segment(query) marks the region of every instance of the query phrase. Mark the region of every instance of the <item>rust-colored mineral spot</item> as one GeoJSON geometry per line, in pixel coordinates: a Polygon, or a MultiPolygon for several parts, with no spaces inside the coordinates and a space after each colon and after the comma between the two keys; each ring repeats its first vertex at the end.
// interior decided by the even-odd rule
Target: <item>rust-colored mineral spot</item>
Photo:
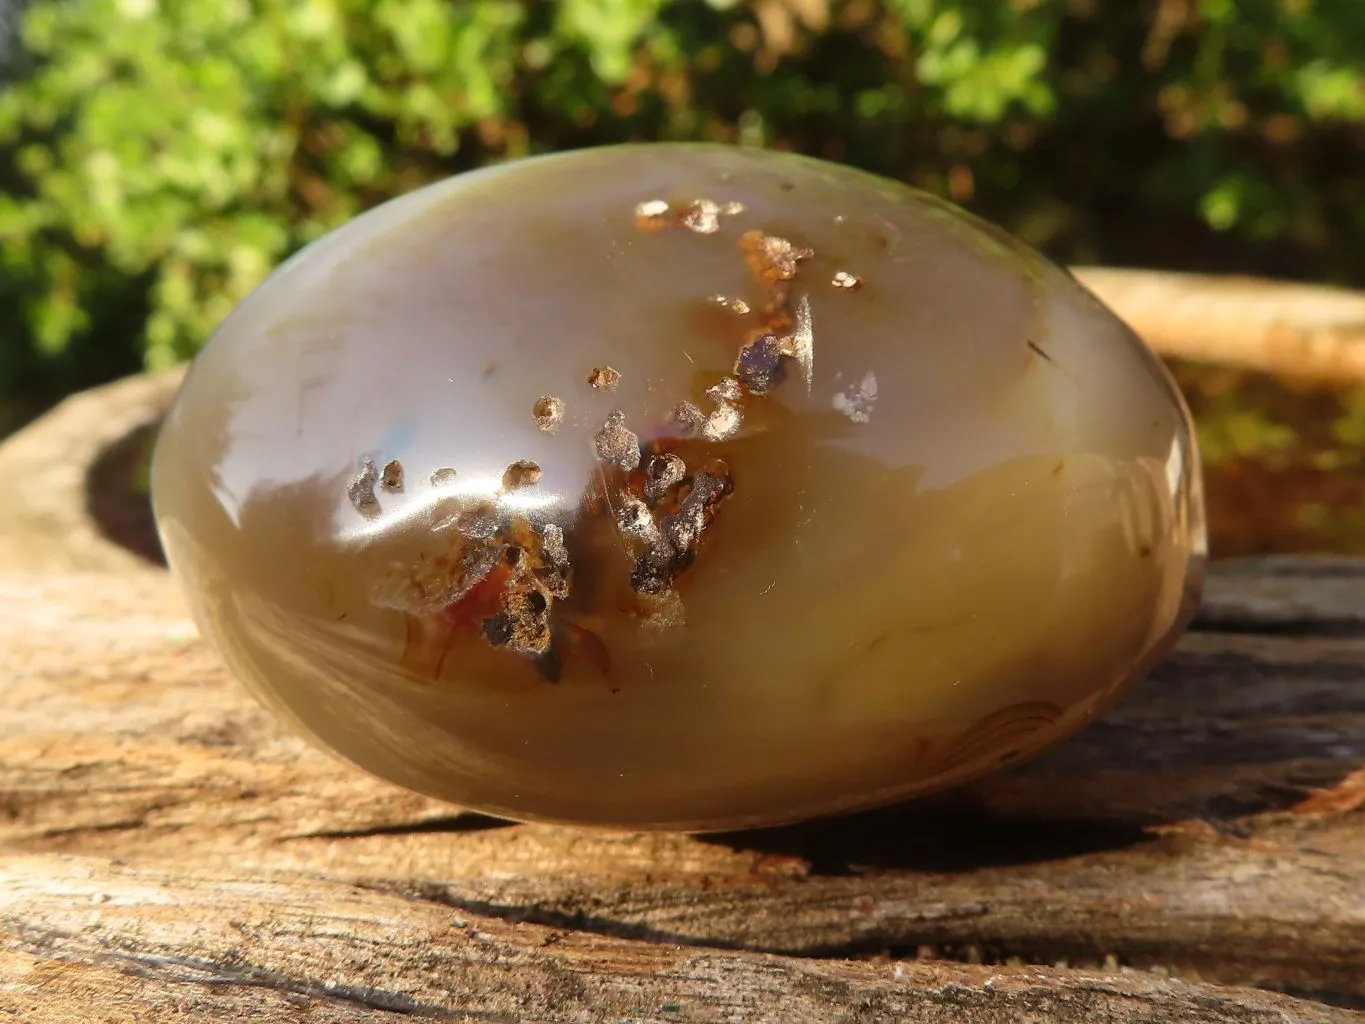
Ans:
{"type": "Polygon", "coordinates": [[[814,337],[812,316],[808,293],[796,294],[795,287],[801,263],[813,257],[815,251],[807,246],[797,246],[787,239],[754,230],[743,233],[739,242],[747,264],[767,296],[761,312],[763,324],[751,332],[739,351],[733,370],[753,394],[764,394],[780,384],[785,376],[785,359],[797,362],[807,392],[812,391],[814,378],[814,337]]]}
{"type": "Polygon", "coordinates": [[[387,490],[397,492],[402,491],[404,486],[404,473],[402,464],[397,460],[391,460],[383,467],[382,476],[382,486],[387,490]]]}
{"type": "Polygon", "coordinates": [[[653,199],[640,202],[635,208],[636,225],[641,229],[655,232],[670,228],[685,229],[697,234],[705,235],[714,234],[720,230],[723,217],[737,215],[745,211],[744,203],[732,200],[723,203],[707,198],[700,198],[675,206],[662,199],[653,199]]]}
{"type": "Polygon", "coordinates": [[[748,303],[741,299],[728,297],[723,295],[712,295],[710,301],[738,315],[745,315],[751,312],[751,308],[748,303]]]}
{"type": "Polygon", "coordinates": [[[619,385],[621,380],[621,373],[610,366],[600,366],[593,369],[587,377],[588,384],[596,390],[614,391],[619,385]]]}
{"type": "Polygon", "coordinates": [[[546,433],[554,433],[564,418],[566,408],[562,400],[552,396],[542,396],[533,405],[533,417],[538,427],[546,433]]]}
{"type": "Polygon", "coordinates": [[[374,587],[375,602],[406,612],[408,645],[402,663],[429,680],[439,678],[447,653],[465,638],[477,636],[493,647],[527,658],[540,677],[556,682],[562,665],[554,649],[553,604],[569,595],[571,570],[562,531],[550,523],[538,531],[527,518],[501,516],[495,503],[483,500],[455,500],[447,521],[436,529],[456,528],[450,543],[442,550],[407,563],[398,562],[374,587]]]}
{"type": "Polygon", "coordinates": [[[750,265],[760,280],[769,285],[792,280],[796,277],[800,263],[814,256],[812,248],[795,245],[785,238],[767,234],[760,230],[749,230],[741,236],[740,243],[747,256],[750,265]]]}
{"type": "Polygon", "coordinates": [[[511,491],[530,486],[539,482],[543,474],[541,467],[535,462],[528,460],[519,460],[508,466],[502,477],[502,485],[504,490],[511,491]]]}

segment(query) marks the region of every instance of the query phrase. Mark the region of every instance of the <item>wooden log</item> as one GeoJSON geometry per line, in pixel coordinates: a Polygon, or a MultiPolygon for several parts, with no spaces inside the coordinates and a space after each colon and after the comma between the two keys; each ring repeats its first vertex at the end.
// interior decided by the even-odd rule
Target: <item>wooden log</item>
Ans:
{"type": "Polygon", "coordinates": [[[1267,373],[1310,377],[1331,381],[1365,380],[1365,292],[1257,278],[1100,267],[1074,267],[1073,274],[1135,329],[1153,350],[1164,356],[1231,366],[1267,373]]]}
{"type": "Polygon", "coordinates": [[[0,479],[23,483],[8,489],[0,532],[0,569],[36,571],[135,571],[145,566],[155,539],[148,535],[146,510],[125,499],[122,475],[126,475],[169,405],[184,374],[183,368],[152,375],[136,375],[71,396],[0,444],[0,479]],[[122,537],[110,536],[129,513],[144,522],[128,524],[122,537]],[[128,533],[138,535],[131,545],[128,533]]]}
{"type": "Polygon", "coordinates": [[[0,957],[0,1010],[27,1024],[90,1021],[95,1007],[104,1021],[165,1020],[391,1022],[419,1017],[468,1021],[844,1021],[1005,1022],[1188,1022],[1345,1024],[1355,1013],[1252,990],[1203,986],[1147,975],[1032,968],[806,959],[617,939],[476,915],[310,877],[268,880],[50,858],[7,858],[0,907],[5,922],[0,957]]]}
{"type": "Polygon", "coordinates": [[[396,1020],[405,1017],[512,1020],[1035,1021],[1350,1021],[1365,1007],[1365,624],[1365,564],[1337,559],[1277,559],[1216,567],[1199,625],[1146,683],[1092,728],[1021,769],[934,800],[807,826],[702,837],[600,832],[500,823],[377,783],[305,746],[247,698],[197,638],[172,583],[162,572],[0,574],[0,1008],[27,1022],[86,1020],[92,1003],[109,1019],[396,1020]]]}

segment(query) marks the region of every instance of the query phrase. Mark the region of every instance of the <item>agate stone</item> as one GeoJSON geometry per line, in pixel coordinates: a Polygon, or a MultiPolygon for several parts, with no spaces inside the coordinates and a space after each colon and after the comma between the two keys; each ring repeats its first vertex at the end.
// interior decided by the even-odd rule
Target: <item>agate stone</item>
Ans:
{"type": "Polygon", "coordinates": [[[765,825],[887,802],[961,782],[1034,754],[1089,722],[1159,659],[1188,621],[1201,583],[1205,543],[1199,471],[1188,412],[1169,375],[1135,335],[1065,272],[999,230],[904,185],[793,155],[719,146],[657,144],[594,149],[519,161],[455,177],[379,206],[292,257],[228,318],[199,355],[162,427],[153,467],[153,502],[166,552],[201,630],[250,689],[322,747],[390,782],[496,815],[590,825],[706,830],[765,825]]]}

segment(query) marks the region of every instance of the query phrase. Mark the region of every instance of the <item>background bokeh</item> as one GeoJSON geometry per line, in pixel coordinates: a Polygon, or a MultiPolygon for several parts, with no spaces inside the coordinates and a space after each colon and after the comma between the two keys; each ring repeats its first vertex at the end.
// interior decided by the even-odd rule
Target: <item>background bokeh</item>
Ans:
{"type": "MultiPolygon", "coordinates": [[[[863,167],[940,193],[996,221],[1061,261],[1242,273],[1365,286],[1365,0],[103,0],[0,0],[0,435],[66,393],[143,367],[164,368],[190,356],[224,314],[291,251],[370,205],[436,178],[497,159],[622,140],[705,139],[788,148],[863,167]]],[[[1175,366],[1198,416],[1209,471],[1217,553],[1322,547],[1365,550],[1365,390],[1264,379],[1212,367],[1175,366]]]]}

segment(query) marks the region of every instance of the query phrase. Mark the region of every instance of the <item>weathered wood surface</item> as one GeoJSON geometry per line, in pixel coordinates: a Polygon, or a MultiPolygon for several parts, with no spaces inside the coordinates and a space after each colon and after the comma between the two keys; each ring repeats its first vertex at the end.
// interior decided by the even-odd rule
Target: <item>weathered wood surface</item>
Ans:
{"type": "Polygon", "coordinates": [[[101,1020],[387,1021],[415,1017],[525,1021],[1034,1021],[1345,1021],[1365,1018],[1365,566],[1365,562],[1281,559],[1215,571],[1201,624],[1147,683],[1093,728],[1022,769],[934,801],[805,827],[704,837],[594,833],[492,822],[374,782],[304,746],[244,696],[198,639],[169,580],[162,573],[0,574],[0,1015],[31,1023],[101,1020]]]}
{"type": "Polygon", "coordinates": [[[154,867],[137,869],[75,861],[14,858],[0,900],[11,933],[0,953],[0,1010],[28,1022],[112,1020],[395,1021],[417,1017],[485,1021],[804,1021],[1059,1022],[1215,1021],[1230,1024],[1349,1021],[1353,1013],[1247,990],[1217,989],[1144,975],[785,957],[632,941],[475,915],[320,880],[221,878],[154,867]]]}

